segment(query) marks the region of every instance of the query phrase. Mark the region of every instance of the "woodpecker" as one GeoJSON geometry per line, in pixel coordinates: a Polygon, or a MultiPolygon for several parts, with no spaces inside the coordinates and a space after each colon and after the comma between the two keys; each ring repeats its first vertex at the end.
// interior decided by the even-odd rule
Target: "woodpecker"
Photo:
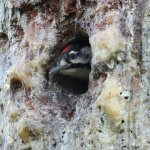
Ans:
{"type": "Polygon", "coordinates": [[[57,66],[50,71],[50,75],[52,73],[58,73],[58,72],[64,75],[66,75],[70,76],[84,80],[88,80],[90,71],[91,69],[91,65],[90,67],[91,61],[91,49],[89,45],[87,43],[76,41],[66,46],[62,51],[60,57],[59,57],[57,62],[57,66]]]}

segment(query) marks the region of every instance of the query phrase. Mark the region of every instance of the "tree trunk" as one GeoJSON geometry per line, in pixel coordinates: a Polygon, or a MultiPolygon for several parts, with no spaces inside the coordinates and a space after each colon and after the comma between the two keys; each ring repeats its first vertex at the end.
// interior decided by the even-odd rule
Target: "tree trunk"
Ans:
{"type": "Polygon", "coordinates": [[[0,149],[3,150],[124,150],[128,149],[132,150],[150,150],[150,113],[149,115],[150,86],[150,1],[146,0],[130,0],[126,1],[120,0],[27,0],[0,0],[0,56],[1,60],[0,69],[0,90],[1,94],[0,103],[0,149]],[[65,45],[75,39],[89,41],[92,50],[91,71],[88,82],[78,80],[57,74],[50,76],[49,72],[56,64],[57,59],[65,45]]]}

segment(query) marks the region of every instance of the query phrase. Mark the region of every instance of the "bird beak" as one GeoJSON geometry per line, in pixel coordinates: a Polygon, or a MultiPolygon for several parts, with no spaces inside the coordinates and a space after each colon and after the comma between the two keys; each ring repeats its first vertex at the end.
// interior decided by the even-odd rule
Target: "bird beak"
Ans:
{"type": "Polygon", "coordinates": [[[50,70],[49,75],[57,73],[61,71],[62,70],[66,70],[70,68],[71,66],[71,64],[67,64],[62,66],[57,66],[51,69],[51,72],[50,70]]]}
{"type": "Polygon", "coordinates": [[[81,63],[75,64],[71,64],[73,63],[69,64],[57,66],[51,69],[51,72],[50,70],[49,75],[58,73],[59,72],[63,70],[67,70],[71,68],[77,68],[83,66],[84,68],[84,64],[79,64],[81,63]]]}

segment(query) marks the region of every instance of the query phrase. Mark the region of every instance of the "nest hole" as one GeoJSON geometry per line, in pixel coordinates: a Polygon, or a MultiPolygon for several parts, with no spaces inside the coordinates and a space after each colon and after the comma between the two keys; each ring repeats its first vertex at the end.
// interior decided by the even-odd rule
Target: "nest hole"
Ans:
{"type": "Polygon", "coordinates": [[[6,34],[2,32],[0,32],[0,47],[4,47],[8,40],[8,38],[7,34],[6,34]]]}
{"type": "MultiPolygon", "coordinates": [[[[58,86],[68,92],[78,95],[86,93],[88,91],[88,87],[89,79],[88,80],[84,80],[79,78],[76,78],[71,76],[65,75],[58,73],[52,76],[52,81],[54,81],[57,85],[58,86]]],[[[69,41],[61,47],[62,49],[67,45],[73,42],[80,41],[81,41],[87,45],[91,46],[90,45],[89,42],[89,38],[87,34],[84,32],[82,31],[76,35],[75,38],[69,41]]]]}
{"type": "Polygon", "coordinates": [[[8,38],[7,34],[6,34],[2,32],[0,32],[0,39],[7,40],[8,40],[8,38]]]}
{"type": "Polygon", "coordinates": [[[22,82],[18,79],[15,78],[11,79],[10,84],[10,88],[12,92],[16,92],[17,90],[21,89],[23,85],[22,86],[22,82]]]}

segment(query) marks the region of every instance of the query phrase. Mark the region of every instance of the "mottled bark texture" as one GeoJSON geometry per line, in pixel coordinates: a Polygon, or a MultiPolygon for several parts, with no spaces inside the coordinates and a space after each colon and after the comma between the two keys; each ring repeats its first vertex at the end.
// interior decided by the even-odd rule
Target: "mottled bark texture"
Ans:
{"type": "Polygon", "coordinates": [[[0,149],[3,150],[128,150],[150,150],[150,44],[150,0],[47,0],[0,0],[0,92],[1,96],[0,101],[0,149]],[[92,49],[91,71],[88,88],[85,82],[77,81],[68,77],[63,77],[59,75],[49,77],[48,72],[55,64],[62,48],[71,40],[81,38],[88,39],[92,49]]]}

